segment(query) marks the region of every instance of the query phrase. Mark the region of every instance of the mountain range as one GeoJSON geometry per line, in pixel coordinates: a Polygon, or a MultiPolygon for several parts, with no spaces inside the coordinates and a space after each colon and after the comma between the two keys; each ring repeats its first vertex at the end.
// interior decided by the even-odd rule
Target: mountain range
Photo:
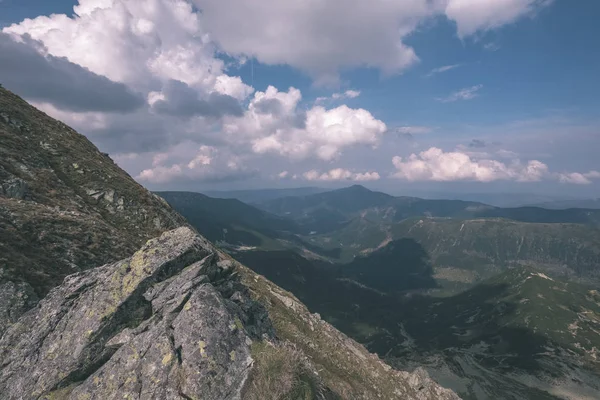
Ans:
{"type": "MultiPolygon", "coordinates": [[[[587,209],[552,210],[535,207],[501,208],[475,202],[396,197],[357,186],[315,194],[279,198],[257,203],[252,211],[242,207],[259,219],[238,219],[238,226],[261,237],[252,243],[220,243],[238,260],[293,293],[313,311],[378,354],[395,367],[410,369],[422,366],[439,381],[466,399],[594,399],[600,390],[600,371],[596,353],[600,345],[600,302],[597,293],[600,263],[599,212],[587,209]],[[291,224],[284,230],[266,232],[265,225],[275,217],[287,219],[291,224]]],[[[181,194],[171,193],[164,196],[174,208],[183,212],[181,194]]],[[[188,220],[207,212],[193,206],[184,208],[188,220]]],[[[200,231],[209,227],[197,225],[200,231]]]]}
{"type": "MultiPolygon", "coordinates": [[[[0,87],[0,316],[0,398],[5,399],[262,399],[266,398],[325,399],[458,399],[454,393],[433,382],[422,367],[410,373],[394,369],[305,307],[296,297],[238,262],[202,236],[162,198],[147,191],[81,135],[26,103],[19,97],[0,87]]],[[[296,224],[279,218],[267,216],[266,234],[296,224]]],[[[223,212],[218,202],[211,211],[228,227],[236,222],[228,219],[240,202],[223,212]]],[[[249,217],[245,222],[254,226],[258,220],[249,217]]]]}

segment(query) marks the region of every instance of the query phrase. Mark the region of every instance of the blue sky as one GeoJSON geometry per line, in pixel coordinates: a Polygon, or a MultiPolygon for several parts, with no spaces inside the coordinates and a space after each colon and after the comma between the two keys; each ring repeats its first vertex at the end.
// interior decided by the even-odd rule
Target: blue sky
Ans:
{"type": "Polygon", "coordinates": [[[341,186],[358,183],[392,192],[428,191],[505,191],[600,196],[600,99],[600,51],[597,1],[533,0],[412,0],[401,6],[375,0],[368,10],[358,1],[353,12],[336,0],[319,10],[308,9],[305,2],[291,1],[283,5],[272,0],[196,0],[191,3],[181,0],[86,0],[76,1],[4,0],[0,2],[0,20],[6,36],[45,53],[46,59],[53,57],[100,76],[113,88],[144,99],[144,105],[135,110],[73,109],[55,93],[38,93],[34,84],[5,71],[4,85],[54,116],[74,126],[111,155],[138,180],[151,188],[208,189],[307,186],[341,186]],[[98,27],[117,14],[125,23],[113,32],[97,32],[98,27]],[[106,52],[105,57],[86,56],[86,47],[106,52]],[[81,3],[77,14],[72,7],[81,3]]]}

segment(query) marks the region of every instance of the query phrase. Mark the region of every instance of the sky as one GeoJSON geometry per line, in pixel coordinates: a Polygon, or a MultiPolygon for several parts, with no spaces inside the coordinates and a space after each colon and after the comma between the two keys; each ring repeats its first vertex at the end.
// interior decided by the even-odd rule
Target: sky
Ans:
{"type": "Polygon", "coordinates": [[[136,179],[150,189],[206,190],[312,186],[337,187],[359,184],[396,194],[428,191],[542,193],[551,195],[600,196],[600,48],[599,1],[587,0],[305,0],[0,0],[0,83],[50,115],[79,130],[136,179]]]}

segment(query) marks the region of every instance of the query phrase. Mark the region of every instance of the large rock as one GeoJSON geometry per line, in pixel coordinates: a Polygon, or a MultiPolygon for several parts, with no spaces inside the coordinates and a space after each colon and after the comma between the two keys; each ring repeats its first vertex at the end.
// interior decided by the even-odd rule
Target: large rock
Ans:
{"type": "Polygon", "coordinates": [[[130,258],[106,266],[70,276],[7,331],[0,342],[0,357],[2,364],[0,375],[0,391],[6,399],[52,398],[61,394],[62,398],[87,399],[181,399],[239,399],[252,364],[249,345],[260,336],[272,337],[272,329],[264,311],[248,315],[244,310],[261,308],[246,296],[245,289],[236,279],[232,262],[223,259],[208,242],[187,228],[179,228],[150,241],[130,258]]]}

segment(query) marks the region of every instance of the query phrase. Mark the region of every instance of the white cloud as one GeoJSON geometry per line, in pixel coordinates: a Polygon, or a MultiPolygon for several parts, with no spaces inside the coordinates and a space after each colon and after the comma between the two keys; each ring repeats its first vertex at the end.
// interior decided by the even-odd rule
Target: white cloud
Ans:
{"type": "Polygon", "coordinates": [[[537,10],[551,3],[553,0],[448,0],[445,13],[448,18],[456,22],[458,35],[464,37],[474,34],[478,32],[497,28],[504,25],[512,23],[524,16],[531,15],[537,10]]]}
{"type": "Polygon", "coordinates": [[[175,164],[168,167],[159,165],[150,169],[145,169],[135,178],[143,182],[158,183],[166,183],[178,179],[183,176],[183,171],[180,165],[175,164]]]}
{"type": "Polygon", "coordinates": [[[494,52],[500,49],[500,45],[496,43],[492,42],[491,42],[484,44],[483,48],[488,51],[494,52]]]}
{"type": "Polygon", "coordinates": [[[191,143],[183,143],[166,151],[152,154],[152,167],[144,169],[135,177],[138,181],[156,184],[164,184],[185,181],[212,182],[235,181],[255,174],[255,171],[246,168],[240,158],[221,149],[204,145],[194,148],[191,143]]]}
{"type": "Polygon", "coordinates": [[[359,97],[361,93],[360,91],[354,90],[346,90],[345,92],[341,93],[335,93],[328,97],[317,97],[315,101],[316,104],[323,103],[329,101],[336,100],[353,99],[359,97]]]}
{"type": "Polygon", "coordinates": [[[284,179],[288,177],[289,176],[289,172],[287,171],[283,171],[281,172],[277,175],[280,179],[284,179]]]}
{"type": "Polygon", "coordinates": [[[560,173],[556,175],[560,183],[581,184],[586,185],[591,184],[593,179],[600,179],[600,171],[590,171],[586,173],[580,173],[576,172],[570,173],[560,173]]]}
{"type": "Polygon", "coordinates": [[[426,77],[430,77],[437,74],[449,71],[450,70],[457,68],[461,66],[461,64],[454,64],[452,65],[448,65],[432,69],[426,76],[426,77]]]}
{"type": "Polygon", "coordinates": [[[292,0],[287,1],[271,0],[248,1],[244,0],[194,0],[203,11],[207,27],[224,50],[229,53],[255,56],[260,62],[273,65],[286,64],[299,68],[322,80],[332,81],[341,67],[368,66],[378,68],[388,74],[400,72],[418,61],[414,50],[402,42],[403,38],[414,30],[420,21],[431,16],[439,7],[425,0],[389,1],[332,0],[323,2],[292,0]]]}
{"type": "Polygon", "coordinates": [[[496,153],[499,157],[507,159],[516,159],[520,156],[516,152],[504,149],[500,149],[496,151],[496,153]]]}
{"type": "Polygon", "coordinates": [[[80,0],[72,17],[61,15],[42,16],[5,27],[3,31],[17,38],[27,34],[44,45],[40,50],[56,57],[63,57],[95,73],[124,84],[135,91],[142,93],[148,104],[135,112],[125,113],[76,112],[71,113],[60,111],[55,104],[42,104],[43,110],[81,131],[105,151],[142,152],[175,146],[182,141],[193,139],[200,143],[218,141],[218,119],[224,114],[242,115],[244,110],[238,102],[247,98],[254,91],[238,77],[226,75],[225,63],[215,55],[216,48],[201,22],[201,14],[186,0],[153,0],[147,1],[117,0],[80,0]]]}
{"type": "Polygon", "coordinates": [[[325,1],[281,0],[193,0],[203,12],[207,28],[223,49],[230,54],[253,56],[263,63],[272,65],[287,64],[307,72],[320,81],[336,80],[339,70],[346,67],[364,66],[377,68],[385,74],[400,73],[419,61],[416,51],[402,41],[425,20],[443,15],[455,22],[459,36],[463,37],[514,22],[547,4],[549,0],[406,0],[400,1],[378,0],[331,0],[325,1]]]}
{"type": "MultiPolygon", "coordinates": [[[[388,127],[366,110],[340,105],[335,108],[302,104],[302,93],[294,87],[282,92],[272,87],[256,93],[238,77],[229,75],[227,68],[253,57],[267,64],[286,64],[304,70],[320,81],[336,78],[339,69],[358,66],[374,67],[386,74],[400,73],[418,61],[415,51],[401,41],[427,19],[444,14],[452,0],[361,1],[357,0],[330,0],[325,2],[261,0],[250,2],[243,0],[79,0],[73,16],[61,15],[42,16],[6,27],[2,31],[21,39],[27,35],[43,44],[38,50],[45,56],[62,57],[94,73],[108,78],[143,96],[142,106],[134,111],[120,113],[90,112],[66,112],[49,103],[35,104],[89,136],[102,150],[111,152],[133,175],[146,182],[165,183],[180,180],[216,181],[238,179],[256,172],[249,165],[266,153],[299,159],[334,160],[350,148],[360,146],[377,147],[388,127]],[[240,57],[227,63],[219,58],[221,50],[240,57]]],[[[329,98],[340,102],[358,97],[359,90],[347,90],[333,95],[329,98]]],[[[350,173],[351,180],[380,179],[376,172],[350,173]]],[[[419,126],[399,127],[399,133],[427,133],[431,128],[419,126]]],[[[340,169],[322,173],[318,177],[348,176],[340,169]]],[[[461,25],[471,20],[455,12],[452,17],[461,25]]],[[[465,13],[477,6],[467,5],[465,13]]],[[[465,93],[463,98],[477,95],[465,93]]],[[[280,164],[275,171],[284,170],[280,164]]]]}
{"type": "Polygon", "coordinates": [[[306,180],[313,181],[339,181],[343,180],[356,181],[370,181],[379,180],[380,176],[377,172],[373,172],[355,173],[346,169],[338,168],[322,173],[321,173],[316,170],[311,170],[306,172],[302,175],[306,180]]]}
{"type": "Polygon", "coordinates": [[[162,82],[173,80],[181,81],[203,92],[216,92],[240,99],[246,98],[252,90],[238,78],[224,74],[224,62],[215,57],[215,47],[200,20],[200,16],[186,0],[162,0],[142,1],[120,0],[81,0],[74,8],[75,13],[72,18],[61,13],[29,19],[7,27],[2,31],[15,35],[28,34],[45,45],[49,54],[60,57],[65,57],[72,62],[117,82],[122,82],[135,89],[148,92],[162,82]]]}
{"type": "Polygon", "coordinates": [[[298,106],[302,96],[299,90],[291,88],[286,92],[281,92],[270,86],[265,92],[256,92],[245,114],[242,118],[228,117],[223,129],[229,136],[230,140],[249,140],[255,153],[274,153],[298,159],[314,157],[329,161],[337,158],[345,148],[357,145],[366,145],[375,146],[387,128],[383,122],[376,119],[365,109],[352,109],[344,105],[329,110],[318,105],[304,112],[298,106]]]}
{"type": "Polygon", "coordinates": [[[584,175],[589,179],[600,179],[600,171],[592,170],[594,171],[590,171],[584,175]]]}
{"type": "Polygon", "coordinates": [[[445,152],[438,148],[433,147],[418,154],[413,154],[406,159],[396,156],[392,161],[396,169],[394,177],[411,181],[469,181],[490,182],[498,180],[508,180],[524,182],[541,181],[548,173],[548,166],[537,160],[528,161],[525,165],[515,159],[509,164],[490,159],[477,159],[459,151],[445,152]]]}
{"type": "Polygon", "coordinates": [[[355,98],[359,96],[360,96],[361,91],[352,90],[348,90],[344,92],[343,97],[351,98],[355,98]]]}
{"type": "MultiPolygon", "coordinates": [[[[248,57],[254,57],[262,63],[273,65],[286,64],[308,72],[320,82],[335,80],[341,68],[374,67],[389,75],[401,72],[419,61],[414,49],[402,41],[426,20],[443,15],[457,23],[457,32],[462,37],[510,23],[534,12],[550,2],[546,0],[415,0],[393,1],[331,0],[324,2],[297,0],[280,1],[276,0],[147,0],[79,0],[72,17],[62,14],[42,16],[9,26],[3,31],[18,34],[30,34],[34,39],[42,41],[51,55],[67,57],[71,61],[118,82],[133,84],[135,89],[147,88],[149,77],[165,80],[177,80],[209,92],[216,91],[243,100],[252,90],[238,78],[225,74],[226,63],[214,56],[217,47],[238,58],[233,64],[244,63],[248,57]]],[[[440,72],[454,66],[439,67],[440,72]]]]}
{"type": "Polygon", "coordinates": [[[478,92],[483,88],[483,85],[479,84],[468,88],[464,88],[458,91],[453,93],[446,97],[441,98],[437,98],[437,100],[445,103],[448,102],[455,102],[461,100],[470,100],[478,96],[478,92]]]}

